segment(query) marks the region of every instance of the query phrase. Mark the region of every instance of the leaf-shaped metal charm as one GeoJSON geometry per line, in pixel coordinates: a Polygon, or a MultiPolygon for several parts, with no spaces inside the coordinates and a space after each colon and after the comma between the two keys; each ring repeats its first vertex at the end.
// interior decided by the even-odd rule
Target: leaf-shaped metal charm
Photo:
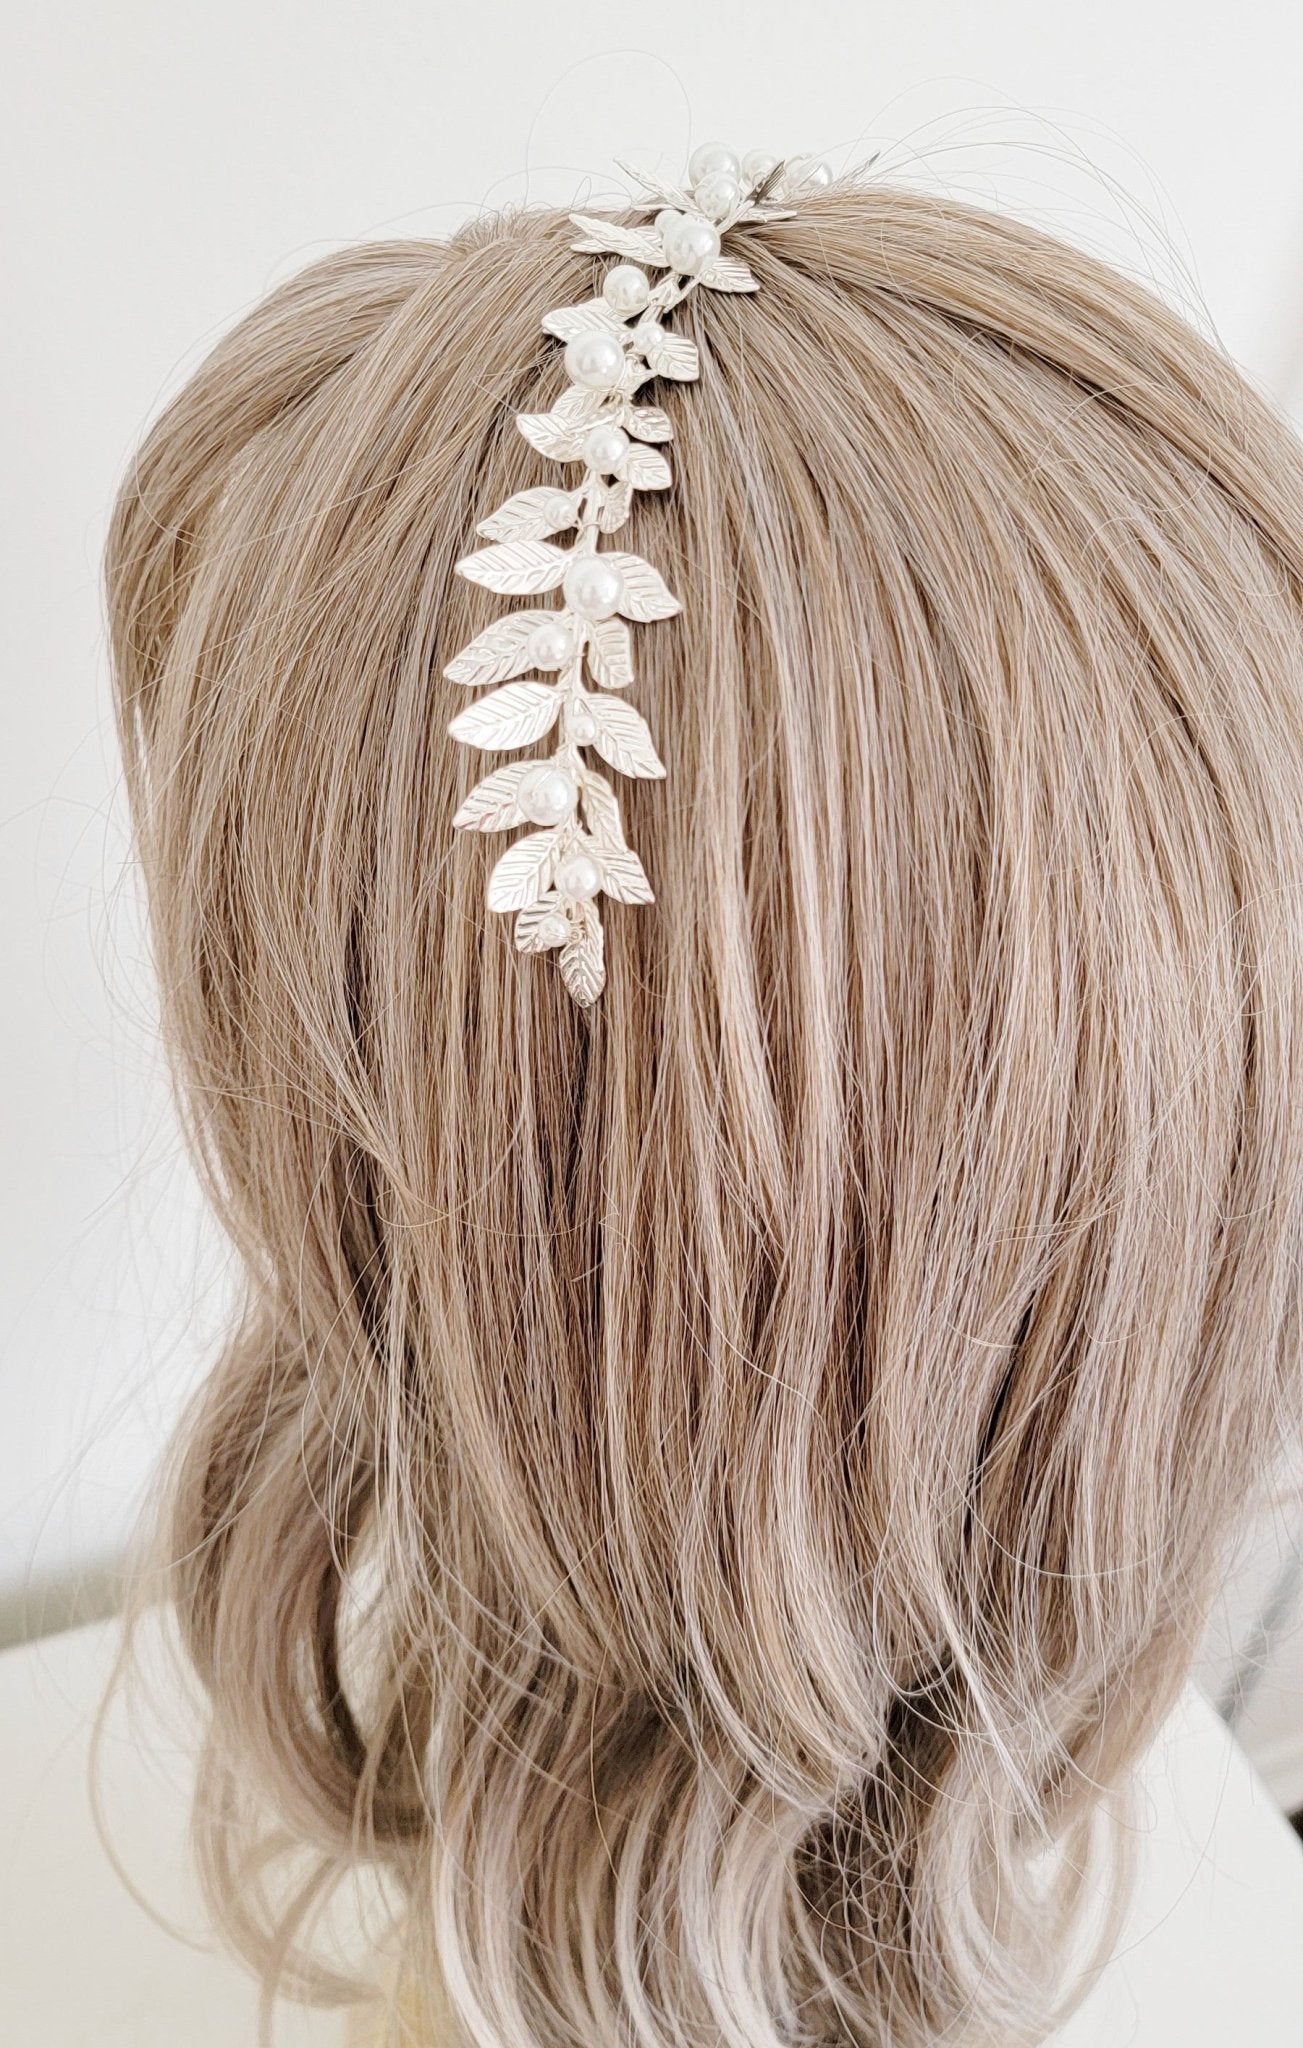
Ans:
{"type": "Polygon", "coordinates": [[[660,408],[648,405],[635,406],[627,404],[622,415],[622,422],[627,432],[638,440],[648,443],[663,443],[673,438],[673,427],[668,415],[660,408]]]}
{"type": "Polygon", "coordinates": [[[612,618],[590,626],[587,643],[588,664],[595,679],[605,689],[621,689],[629,687],[634,680],[630,631],[622,619],[612,618]]]}
{"type": "Polygon", "coordinates": [[[449,730],[455,740],[487,750],[508,750],[527,745],[543,736],[557,720],[562,698],[559,689],[537,682],[513,682],[474,702],[452,720],[449,730]]]}
{"type": "Polygon", "coordinates": [[[592,423],[608,404],[608,394],[604,391],[572,386],[558,399],[552,409],[552,418],[572,427],[581,427],[592,423]]]}
{"type": "Polygon", "coordinates": [[[596,855],[601,872],[603,891],[614,899],[630,904],[651,903],[655,898],[639,857],[626,844],[616,848],[600,847],[596,855]]]}
{"type": "Polygon", "coordinates": [[[586,1007],[595,1002],[602,991],[605,981],[603,929],[598,911],[590,901],[579,905],[570,937],[561,950],[558,963],[566,988],[575,1001],[586,1007]]]}
{"type": "Polygon", "coordinates": [[[477,532],[487,538],[497,540],[544,538],[554,533],[574,527],[578,522],[581,493],[552,486],[540,486],[516,494],[477,525],[477,532]]]}
{"type": "Polygon", "coordinates": [[[609,253],[655,267],[668,268],[661,235],[655,229],[627,227],[605,218],[572,212],[569,217],[572,223],[581,230],[581,237],[569,245],[573,250],[585,253],[609,253]]]}
{"type": "Polygon", "coordinates": [[[641,322],[637,331],[637,342],[651,371],[656,375],[679,381],[692,381],[699,377],[699,354],[695,343],[688,337],[666,331],[655,320],[641,322]]]}
{"type": "Polygon", "coordinates": [[[759,291],[759,284],[748,266],[738,258],[720,254],[697,273],[697,282],[711,289],[735,293],[759,291]]]}
{"type": "Polygon", "coordinates": [[[578,334],[594,330],[617,332],[624,328],[624,320],[608,304],[604,298],[598,296],[579,305],[552,309],[543,316],[542,326],[545,331],[564,341],[569,341],[578,334]]]}
{"type": "Polygon", "coordinates": [[[553,619],[556,613],[547,610],[529,609],[512,612],[494,622],[482,632],[447,665],[443,672],[448,680],[467,687],[483,687],[521,673],[532,664],[528,644],[536,627],[553,619]]]}
{"type": "Polygon", "coordinates": [[[455,566],[461,575],[499,594],[537,594],[557,587],[564,578],[569,558],[567,552],[542,540],[512,540],[492,545],[458,561],[455,566]]]}
{"type": "Polygon", "coordinates": [[[604,848],[619,848],[625,843],[619,803],[614,790],[604,777],[592,770],[585,770],[582,781],[582,799],[586,824],[591,836],[604,848]]]}
{"type": "Polygon", "coordinates": [[[672,483],[672,471],[667,458],[650,445],[633,441],[628,449],[624,463],[624,476],[638,489],[666,489],[672,483]]]}
{"type": "Polygon", "coordinates": [[[527,821],[517,798],[521,780],[536,764],[532,759],[502,767],[479,783],[468,795],[454,816],[452,823],[455,828],[491,832],[508,829],[527,821]]]}
{"type": "Polygon", "coordinates": [[[604,759],[626,776],[647,779],[661,779],[667,772],[657,753],[645,721],[632,706],[616,697],[594,697],[591,712],[598,727],[592,744],[604,759]]]}
{"type": "Polygon", "coordinates": [[[605,533],[615,532],[627,522],[631,511],[633,482],[627,478],[610,486],[604,493],[598,516],[599,530],[605,533]]]}
{"type": "Polygon", "coordinates": [[[508,848],[497,862],[489,877],[487,898],[489,909],[501,911],[521,910],[537,902],[550,885],[558,851],[558,837],[554,830],[529,833],[508,848]]]}
{"type": "Polygon", "coordinates": [[[580,458],[584,431],[556,418],[554,413],[531,414],[519,413],[515,417],[518,429],[539,453],[557,460],[574,461],[580,458]]]}
{"type": "Polygon", "coordinates": [[[619,571],[623,588],[618,608],[625,618],[643,622],[671,617],[681,610],[680,601],[672,595],[658,571],[638,555],[611,551],[605,558],[619,571]]]}

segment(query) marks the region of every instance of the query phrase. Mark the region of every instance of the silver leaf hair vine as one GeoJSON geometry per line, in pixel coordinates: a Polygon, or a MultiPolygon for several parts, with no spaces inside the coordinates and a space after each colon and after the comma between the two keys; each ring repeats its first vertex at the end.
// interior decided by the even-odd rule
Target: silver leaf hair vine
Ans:
{"type": "Polygon", "coordinates": [[[634,491],[668,489],[672,468],[658,446],[672,439],[672,421],[663,409],[634,399],[650,378],[689,382],[700,374],[696,344],[664,326],[664,317],[696,287],[743,294],[759,288],[747,264],[722,251],[722,241],[735,224],[791,217],[792,200],[831,181],[827,164],[705,145],[690,158],[687,189],[666,185],[622,164],[644,192],[630,210],[654,213],[654,221],[633,227],[577,211],[575,251],[616,256],[596,298],[545,312],[541,326],[564,343],[569,387],[549,412],[516,414],[517,426],[540,455],[584,470],[575,488],[548,484],[518,492],[477,525],[489,544],[457,562],[457,572],[501,595],[561,594],[559,606],[511,611],[478,635],[444,670],[449,681],[468,687],[496,686],[450,721],[454,740],[491,752],[514,751],[557,733],[554,753],[497,768],[469,792],[452,825],[485,833],[531,825],[497,860],[486,887],[489,910],[515,914],[515,943],[525,953],[556,951],[565,987],[578,1004],[592,1005],[605,985],[604,936],[597,897],[638,905],[654,900],[641,860],[625,840],[616,790],[584,757],[588,749],[624,776],[658,779],[666,774],[645,720],[620,694],[635,681],[630,624],[666,619],[682,609],[657,570],[637,553],[601,543],[629,521],[634,491]],[[667,273],[653,286],[648,269],[667,273]],[[551,537],[573,534],[568,548],[551,537]]]}

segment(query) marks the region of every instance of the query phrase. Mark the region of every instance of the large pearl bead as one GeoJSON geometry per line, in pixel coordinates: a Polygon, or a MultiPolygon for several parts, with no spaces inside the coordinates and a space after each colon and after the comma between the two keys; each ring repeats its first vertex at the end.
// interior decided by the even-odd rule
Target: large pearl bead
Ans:
{"type": "Polygon", "coordinates": [[[743,184],[749,190],[764,182],[776,169],[779,161],[778,156],[763,150],[750,150],[742,158],[741,171],[743,184]]]}
{"type": "Polygon", "coordinates": [[[672,226],[684,217],[680,210],[670,207],[666,207],[657,212],[654,219],[654,225],[657,231],[664,237],[669,231],[672,226]]]}
{"type": "Polygon", "coordinates": [[[567,605],[587,621],[599,622],[612,616],[618,609],[624,594],[623,582],[619,572],[611,563],[598,554],[576,556],[566,571],[563,588],[567,605]]]}
{"type": "Polygon", "coordinates": [[[573,775],[566,769],[549,762],[542,762],[529,770],[519,784],[517,795],[520,807],[527,819],[541,826],[556,825],[571,814],[577,801],[577,786],[573,775]]]}
{"type": "Polygon", "coordinates": [[[575,384],[591,390],[609,390],[618,385],[623,374],[625,360],[623,347],[615,336],[599,329],[591,329],[576,335],[567,345],[564,358],[567,373],[575,384]]]}
{"type": "Polygon", "coordinates": [[[575,654],[576,642],[573,628],[559,616],[540,623],[531,633],[528,643],[528,655],[533,666],[544,671],[560,670],[575,654]]]}
{"type": "Polygon", "coordinates": [[[557,891],[562,898],[569,901],[589,901],[601,888],[601,873],[596,863],[587,854],[577,853],[571,855],[559,865],[554,878],[557,891]]]}
{"type": "Polygon", "coordinates": [[[608,476],[614,474],[621,466],[629,448],[629,437],[621,427],[610,424],[601,424],[592,428],[585,437],[581,449],[583,459],[588,467],[600,475],[608,476]]]}
{"type": "Polygon", "coordinates": [[[710,221],[686,215],[668,230],[664,237],[665,252],[673,269],[679,274],[692,275],[704,268],[720,253],[720,233],[710,221]]]}
{"type": "Polygon", "coordinates": [[[742,188],[737,179],[722,172],[714,172],[699,182],[693,189],[694,200],[708,220],[717,221],[725,219],[739,203],[742,197],[742,188]]]}
{"type": "Polygon", "coordinates": [[[734,179],[739,178],[740,166],[736,155],[728,146],[718,143],[709,143],[698,146],[690,158],[688,168],[689,181],[694,189],[706,178],[715,173],[722,173],[734,179]]]}
{"type": "Polygon", "coordinates": [[[602,297],[615,312],[627,317],[641,312],[647,306],[650,296],[650,283],[644,271],[633,263],[619,263],[605,275],[602,287],[602,297]]]}

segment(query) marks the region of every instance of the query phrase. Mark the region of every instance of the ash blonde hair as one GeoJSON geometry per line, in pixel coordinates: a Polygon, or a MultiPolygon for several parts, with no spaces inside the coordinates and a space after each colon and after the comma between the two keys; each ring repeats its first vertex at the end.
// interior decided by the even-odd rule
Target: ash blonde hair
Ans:
{"type": "Polygon", "coordinates": [[[483,510],[542,474],[510,415],[553,399],[562,371],[539,315],[593,289],[563,216],[533,212],[334,256],[277,291],[222,343],[152,430],[119,499],[107,561],[121,726],[179,1094],[209,1189],[247,1271],[247,1306],[181,1435],[167,1504],[172,1596],[212,1706],[199,1817],[209,1883],[239,1943],[302,1982],[301,1913],[355,1859],[373,1857],[399,1888],[408,1972],[446,1997],[448,2037],[478,2048],[832,2048],[1042,2039],[1091,1819],[1168,1711],[1215,1590],[1225,1541],[1297,1407],[1303,1088],[1303,466],[1292,438],[1220,354],[1144,291],[1033,229],[952,203],[845,183],[738,244],[763,284],[753,301],[696,294],[682,316],[705,346],[702,382],[674,402],[677,487],[636,507],[634,534],[686,607],[639,642],[640,693],[669,777],[626,798],[658,906],[608,912],[609,986],[588,1015],[482,906],[495,841],[454,840],[447,823],[479,764],[450,742],[443,665],[501,606],[450,573],[483,510]],[[313,1859],[288,1900],[272,1852],[313,1859]]]}

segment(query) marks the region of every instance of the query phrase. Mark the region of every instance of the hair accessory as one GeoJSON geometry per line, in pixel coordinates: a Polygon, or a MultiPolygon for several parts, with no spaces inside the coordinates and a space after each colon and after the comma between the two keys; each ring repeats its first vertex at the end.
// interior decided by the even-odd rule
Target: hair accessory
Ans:
{"type": "Polygon", "coordinates": [[[643,864],[624,839],[619,802],[611,783],[583,759],[587,748],[624,776],[660,779],[665,771],[644,718],[618,694],[635,682],[630,624],[669,618],[682,608],[656,569],[637,553],[600,543],[628,522],[635,490],[666,490],[673,478],[661,446],[672,438],[671,418],[658,406],[635,403],[635,394],[652,377],[688,382],[700,374],[697,345],[664,326],[664,317],[697,286],[742,294],[759,288],[747,264],[721,251],[722,239],[735,224],[790,217],[793,207],[774,204],[831,182],[827,164],[705,145],[692,154],[685,191],[621,164],[644,190],[630,210],[656,213],[653,222],[635,227],[579,211],[569,216],[581,234],[573,249],[616,256],[595,298],[545,313],[542,327],[564,342],[569,387],[549,412],[516,414],[517,426],[540,454],[584,471],[574,488],[546,484],[517,493],[477,525],[489,544],[457,562],[458,573],[502,595],[561,594],[557,607],[516,609],[489,626],[446,667],[447,679],[470,688],[498,685],[451,720],[452,738],[487,751],[514,751],[557,733],[554,753],[498,768],[471,791],[452,820],[455,827],[488,833],[532,825],[498,860],[488,879],[488,908],[516,914],[515,943],[524,952],[556,951],[565,985],[578,1004],[593,1004],[605,985],[604,936],[596,898],[647,904],[654,898],[643,864]],[[668,273],[652,285],[647,269],[668,273]]]}

